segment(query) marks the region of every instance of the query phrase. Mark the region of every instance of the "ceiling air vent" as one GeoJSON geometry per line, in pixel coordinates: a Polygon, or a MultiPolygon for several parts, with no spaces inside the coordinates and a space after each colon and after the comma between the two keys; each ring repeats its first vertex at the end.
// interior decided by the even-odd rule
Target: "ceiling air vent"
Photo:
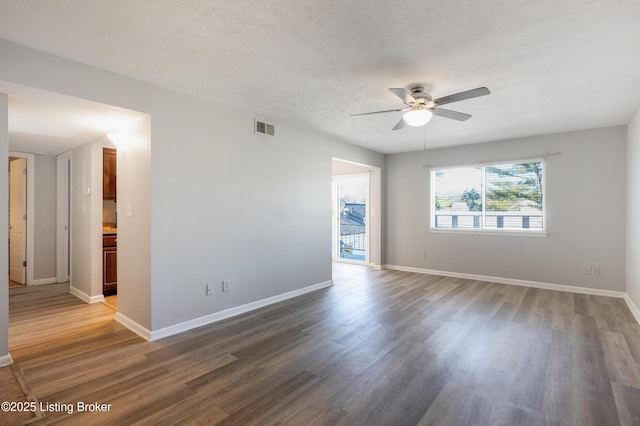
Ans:
{"type": "Polygon", "coordinates": [[[276,135],[275,134],[275,126],[271,124],[260,121],[256,119],[255,122],[255,133],[260,133],[272,136],[276,135]]]}

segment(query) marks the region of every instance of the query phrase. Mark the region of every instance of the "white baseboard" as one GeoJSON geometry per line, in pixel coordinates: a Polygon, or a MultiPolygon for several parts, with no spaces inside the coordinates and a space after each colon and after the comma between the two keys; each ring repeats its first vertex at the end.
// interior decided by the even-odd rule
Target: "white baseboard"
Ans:
{"type": "Polygon", "coordinates": [[[92,304],[104,301],[104,295],[90,296],[84,292],[76,288],[71,286],[69,290],[69,294],[70,293],[77,297],[86,303],[92,304]]]}
{"type": "Polygon", "coordinates": [[[373,262],[366,262],[358,260],[339,258],[334,258],[333,257],[332,262],[339,263],[351,264],[362,265],[368,266],[377,270],[381,270],[383,269],[383,265],[377,264],[373,262]]]}
{"type": "Polygon", "coordinates": [[[54,277],[50,278],[36,279],[34,279],[30,285],[42,285],[53,284],[57,283],[57,279],[54,277]]]}
{"type": "Polygon", "coordinates": [[[333,257],[332,262],[340,263],[353,264],[360,265],[371,266],[374,264],[358,260],[342,258],[334,258],[333,257]]]}
{"type": "Polygon", "coordinates": [[[640,309],[635,304],[628,294],[625,294],[624,299],[633,315],[638,323],[639,325],[640,323],[640,309]]]}
{"type": "Polygon", "coordinates": [[[121,324],[125,327],[141,337],[149,342],[151,340],[152,334],[150,330],[135,321],[124,315],[119,312],[116,312],[114,320],[121,324]]]}
{"type": "Polygon", "coordinates": [[[94,304],[92,303],[97,303],[104,302],[105,300],[104,295],[100,294],[102,295],[94,296],[92,296],[89,303],[94,304]]]}
{"type": "Polygon", "coordinates": [[[611,297],[624,298],[629,298],[626,292],[598,289],[583,287],[557,284],[517,279],[455,272],[434,270],[394,265],[384,265],[385,269],[397,270],[401,271],[460,278],[498,283],[512,285],[529,287],[561,291],[575,293],[611,297]]]}
{"type": "Polygon", "coordinates": [[[469,279],[512,285],[530,287],[582,294],[622,298],[626,303],[638,324],[640,324],[640,310],[634,303],[626,292],[598,289],[541,282],[508,278],[444,271],[394,265],[383,265],[383,269],[387,269],[434,275],[469,279]]]}
{"type": "Polygon", "coordinates": [[[333,281],[330,280],[325,282],[309,286],[289,292],[264,299],[217,312],[201,317],[156,330],[151,331],[150,340],[156,340],[206,325],[224,320],[239,315],[270,305],[328,287],[333,286],[333,281]]]}
{"type": "Polygon", "coordinates": [[[0,367],[8,366],[9,365],[13,364],[13,360],[9,353],[6,355],[0,356],[0,367]]]}

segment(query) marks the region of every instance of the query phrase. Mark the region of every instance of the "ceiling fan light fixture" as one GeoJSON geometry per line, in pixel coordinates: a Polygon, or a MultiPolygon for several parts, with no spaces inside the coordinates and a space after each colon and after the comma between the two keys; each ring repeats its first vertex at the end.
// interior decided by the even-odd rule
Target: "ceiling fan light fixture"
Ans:
{"type": "Polygon", "coordinates": [[[412,109],[404,114],[403,118],[406,123],[411,126],[422,126],[428,123],[433,115],[433,113],[426,109],[412,109]]]}

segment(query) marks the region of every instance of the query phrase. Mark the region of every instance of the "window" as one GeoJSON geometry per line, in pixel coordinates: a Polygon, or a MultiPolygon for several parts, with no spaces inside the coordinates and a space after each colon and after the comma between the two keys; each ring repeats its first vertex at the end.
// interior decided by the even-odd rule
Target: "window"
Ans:
{"type": "Polygon", "coordinates": [[[544,160],[526,160],[515,162],[454,167],[431,168],[431,229],[453,229],[511,231],[544,231],[544,160]]]}

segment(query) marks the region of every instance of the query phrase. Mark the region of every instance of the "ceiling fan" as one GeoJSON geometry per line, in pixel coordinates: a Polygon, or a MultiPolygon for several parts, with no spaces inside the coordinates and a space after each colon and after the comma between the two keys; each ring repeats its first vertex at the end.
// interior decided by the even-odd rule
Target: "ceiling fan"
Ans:
{"type": "Polygon", "coordinates": [[[402,119],[394,126],[393,130],[397,130],[403,128],[405,123],[414,126],[422,126],[429,122],[433,114],[434,115],[461,121],[471,118],[471,115],[464,113],[442,108],[439,106],[447,104],[490,94],[489,88],[483,87],[461,92],[432,100],[431,94],[425,92],[422,86],[412,87],[410,92],[402,88],[389,88],[389,90],[400,98],[407,107],[397,109],[378,111],[350,115],[356,116],[376,114],[392,112],[405,112],[402,119]]]}

